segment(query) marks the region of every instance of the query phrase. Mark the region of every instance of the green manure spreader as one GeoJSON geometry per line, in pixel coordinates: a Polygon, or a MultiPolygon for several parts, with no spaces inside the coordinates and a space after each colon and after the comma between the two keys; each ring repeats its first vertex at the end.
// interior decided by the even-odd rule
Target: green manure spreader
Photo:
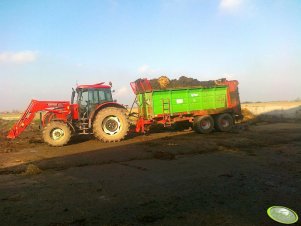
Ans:
{"type": "Polygon", "coordinates": [[[192,124],[195,131],[199,133],[209,133],[214,130],[221,131],[230,131],[234,125],[236,120],[242,119],[241,109],[238,88],[238,83],[236,80],[230,81],[223,79],[207,82],[208,85],[204,86],[197,86],[170,88],[153,89],[149,80],[145,79],[139,79],[131,83],[132,89],[136,96],[135,102],[138,107],[138,119],[136,125],[136,132],[145,132],[153,125],[163,125],[164,127],[173,126],[179,123],[187,122],[192,124]]]}

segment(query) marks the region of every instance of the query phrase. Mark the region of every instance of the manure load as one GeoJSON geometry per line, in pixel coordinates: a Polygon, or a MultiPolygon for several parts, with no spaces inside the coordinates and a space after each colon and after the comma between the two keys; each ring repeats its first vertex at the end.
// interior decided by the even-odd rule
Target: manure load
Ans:
{"type": "Polygon", "coordinates": [[[218,84],[219,80],[201,81],[200,81],[196,79],[184,76],[182,76],[177,79],[171,79],[171,80],[166,76],[162,76],[157,79],[153,79],[149,80],[150,83],[154,91],[155,90],[168,89],[183,88],[196,87],[194,86],[201,87],[209,87],[214,86],[218,84]]]}

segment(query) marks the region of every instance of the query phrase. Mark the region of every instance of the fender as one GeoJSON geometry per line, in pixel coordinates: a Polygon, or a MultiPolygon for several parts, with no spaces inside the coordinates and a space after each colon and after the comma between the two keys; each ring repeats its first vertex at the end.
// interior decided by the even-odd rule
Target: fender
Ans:
{"type": "Polygon", "coordinates": [[[51,121],[52,121],[55,116],[56,115],[52,112],[48,112],[43,116],[42,121],[42,126],[44,127],[51,121]]]}
{"type": "Polygon", "coordinates": [[[94,121],[95,118],[98,112],[103,109],[108,107],[112,107],[121,108],[127,110],[124,106],[115,102],[108,102],[104,103],[100,105],[98,105],[96,109],[90,114],[89,121],[89,126],[91,129],[91,122],[94,121]]]}

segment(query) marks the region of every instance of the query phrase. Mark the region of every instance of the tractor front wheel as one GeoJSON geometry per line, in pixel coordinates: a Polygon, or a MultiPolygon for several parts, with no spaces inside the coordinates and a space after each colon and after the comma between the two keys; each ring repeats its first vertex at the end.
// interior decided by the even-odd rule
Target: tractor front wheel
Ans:
{"type": "Polygon", "coordinates": [[[43,138],[45,142],[51,146],[57,146],[55,147],[62,146],[68,143],[71,137],[71,131],[69,127],[66,123],[58,121],[51,121],[51,122],[47,124],[45,128],[43,130],[43,138]]]}
{"type": "Polygon", "coordinates": [[[99,111],[97,114],[93,123],[93,132],[96,138],[104,142],[117,142],[125,138],[129,130],[129,124],[125,109],[118,108],[112,107],[108,107],[99,111]]]}

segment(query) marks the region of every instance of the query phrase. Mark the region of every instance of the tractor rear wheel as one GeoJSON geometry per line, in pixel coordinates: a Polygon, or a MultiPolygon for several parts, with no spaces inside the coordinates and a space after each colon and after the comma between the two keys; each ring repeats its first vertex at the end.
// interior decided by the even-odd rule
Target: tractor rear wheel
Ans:
{"type": "Polygon", "coordinates": [[[124,139],[127,134],[129,130],[129,124],[125,109],[112,107],[108,107],[99,111],[97,114],[93,123],[93,132],[95,137],[100,140],[104,142],[118,142],[123,139],[124,139]]]}
{"type": "Polygon", "coordinates": [[[204,115],[206,116],[198,116],[194,118],[193,126],[194,130],[198,133],[202,133],[205,134],[209,133],[213,130],[214,126],[214,122],[213,118],[209,115],[204,115]]]}
{"type": "Polygon", "coordinates": [[[66,123],[59,121],[52,121],[46,125],[43,130],[43,138],[45,142],[51,146],[57,146],[55,147],[62,146],[68,143],[71,137],[71,131],[69,127],[66,123]]]}
{"type": "Polygon", "coordinates": [[[226,113],[218,115],[215,118],[215,128],[217,131],[226,132],[230,131],[233,127],[234,123],[234,119],[233,118],[230,114],[226,113]]]}

